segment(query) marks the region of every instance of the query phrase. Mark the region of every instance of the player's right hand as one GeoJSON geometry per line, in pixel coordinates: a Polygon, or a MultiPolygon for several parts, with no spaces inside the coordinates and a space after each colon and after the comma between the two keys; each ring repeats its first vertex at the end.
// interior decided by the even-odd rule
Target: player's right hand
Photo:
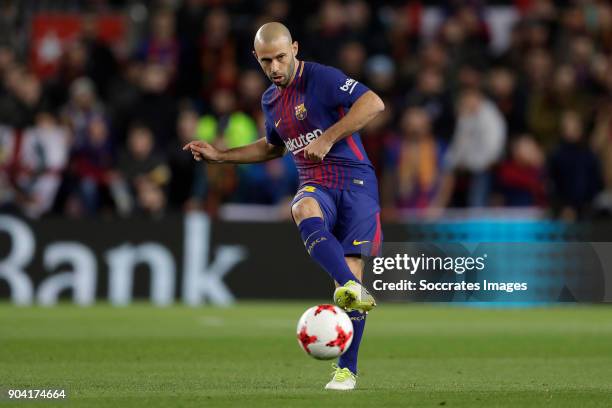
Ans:
{"type": "Polygon", "coordinates": [[[195,160],[198,161],[204,160],[208,162],[220,162],[220,151],[209,143],[201,141],[192,141],[184,146],[182,150],[190,150],[195,160]]]}

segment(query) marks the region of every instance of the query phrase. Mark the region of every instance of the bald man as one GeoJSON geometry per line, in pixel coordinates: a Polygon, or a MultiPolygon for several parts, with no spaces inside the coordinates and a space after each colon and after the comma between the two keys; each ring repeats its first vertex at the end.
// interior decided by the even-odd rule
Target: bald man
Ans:
{"type": "Polygon", "coordinates": [[[282,24],[274,22],[261,26],[255,36],[253,53],[265,74],[273,83],[262,96],[262,106],[265,116],[266,136],[249,145],[227,150],[219,150],[208,143],[196,141],[186,145],[183,150],[190,150],[196,160],[204,160],[210,163],[255,163],[277,158],[288,152],[292,155],[300,175],[300,187],[292,203],[292,214],[308,253],[335,281],[334,302],[347,311],[353,323],[352,344],[340,358],[333,377],[325,388],[336,390],[352,390],[356,387],[357,357],[368,311],[376,306],[374,299],[361,284],[364,262],[362,257],[379,255],[382,238],[379,213],[378,185],[373,167],[366,155],[358,131],[385,109],[382,100],[367,87],[334,68],[297,59],[298,43],[293,41],[289,30],[282,24]]]}

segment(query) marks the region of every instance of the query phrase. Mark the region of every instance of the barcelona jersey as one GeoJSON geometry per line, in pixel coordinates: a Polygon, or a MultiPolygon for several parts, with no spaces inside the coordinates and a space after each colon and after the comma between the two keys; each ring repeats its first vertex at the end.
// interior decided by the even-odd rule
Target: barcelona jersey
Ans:
{"type": "Polygon", "coordinates": [[[294,160],[300,177],[300,186],[314,184],[331,189],[367,191],[377,195],[377,185],[374,170],[364,150],[359,134],[356,132],[335,143],[321,163],[305,159],[303,152],[307,145],[322,135],[325,130],[340,120],[358,98],[368,91],[367,87],[334,68],[311,62],[299,61],[297,71],[291,83],[284,89],[271,84],[262,97],[262,107],[265,117],[266,136],[268,143],[285,147],[294,160]]]}

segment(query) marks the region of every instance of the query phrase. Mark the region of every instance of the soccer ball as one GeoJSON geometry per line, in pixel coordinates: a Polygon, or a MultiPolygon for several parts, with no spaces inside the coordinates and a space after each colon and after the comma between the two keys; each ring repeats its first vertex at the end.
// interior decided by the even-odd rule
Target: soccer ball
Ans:
{"type": "Polygon", "coordinates": [[[314,306],[305,311],[298,322],[297,329],[297,339],[300,346],[307,354],[316,359],[325,360],[337,358],[345,352],[349,348],[353,338],[353,328],[352,323],[348,315],[341,309],[335,305],[327,304],[314,306]]]}

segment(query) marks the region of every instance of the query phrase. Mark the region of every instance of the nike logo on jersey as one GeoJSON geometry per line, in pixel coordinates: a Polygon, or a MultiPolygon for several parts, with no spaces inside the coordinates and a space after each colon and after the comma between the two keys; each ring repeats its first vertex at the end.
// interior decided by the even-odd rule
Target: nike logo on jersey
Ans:
{"type": "Polygon", "coordinates": [[[368,242],[371,242],[367,240],[363,241],[360,241],[354,240],[353,243],[354,246],[358,246],[368,242]]]}
{"type": "Polygon", "coordinates": [[[281,122],[282,118],[280,119],[276,122],[275,123],[275,127],[278,127],[279,123],[281,122]]]}

